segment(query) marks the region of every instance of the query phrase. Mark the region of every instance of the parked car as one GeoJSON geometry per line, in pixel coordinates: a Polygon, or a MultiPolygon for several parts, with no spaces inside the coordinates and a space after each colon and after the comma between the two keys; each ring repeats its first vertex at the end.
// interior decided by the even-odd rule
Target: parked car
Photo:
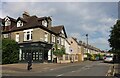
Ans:
{"type": "Polygon", "coordinates": [[[104,57],[104,62],[113,62],[113,57],[114,56],[108,55],[104,57]]]}

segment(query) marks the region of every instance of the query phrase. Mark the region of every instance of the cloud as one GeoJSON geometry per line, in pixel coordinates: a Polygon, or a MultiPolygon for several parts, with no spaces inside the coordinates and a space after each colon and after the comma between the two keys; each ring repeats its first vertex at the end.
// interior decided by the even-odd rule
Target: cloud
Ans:
{"type": "Polygon", "coordinates": [[[109,49],[107,48],[110,47],[105,45],[109,45],[107,40],[105,39],[107,38],[100,38],[102,37],[90,40],[90,44],[94,46],[103,48],[104,50],[109,49]]]}
{"type": "Polygon", "coordinates": [[[24,12],[22,11],[27,11],[32,15],[37,15],[38,17],[43,16],[52,16],[52,19],[53,25],[61,25],[61,24],[65,26],[66,31],[69,37],[72,36],[82,40],[85,41],[85,34],[89,34],[90,43],[91,43],[95,45],[99,47],[97,48],[105,49],[106,47],[109,48],[109,46],[107,40],[109,36],[109,31],[111,26],[113,26],[117,18],[117,7],[118,9],[117,3],[113,2],[58,2],[50,2],[52,3],[46,2],[7,2],[3,2],[2,11],[3,16],[8,15],[16,18],[22,14],[24,12]],[[102,45],[103,43],[104,47],[102,45]],[[94,42],[95,41],[97,42],[94,42]]]}
{"type": "Polygon", "coordinates": [[[118,2],[120,0],[106,0],[108,1],[102,0],[96,0],[98,1],[94,0],[16,0],[18,1],[14,0],[0,0],[3,2],[118,2]]]}
{"type": "Polygon", "coordinates": [[[70,37],[79,38],[80,38],[80,33],[74,32],[76,33],[70,33],[70,37]]]}

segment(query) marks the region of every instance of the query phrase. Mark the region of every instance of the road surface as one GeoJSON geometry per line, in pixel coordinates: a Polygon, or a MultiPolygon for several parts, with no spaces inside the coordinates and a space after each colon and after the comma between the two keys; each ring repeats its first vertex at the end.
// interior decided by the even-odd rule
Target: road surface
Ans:
{"type": "Polygon", "coordinates": [[[40,64],[35,65],[37,66],[34,65],[33,69],[30,71],[24,70],[26,71],[21,70],[17,70],[17,72],[11,72],[12,71],[12,67],[10,72],[7,71],[8,72],[4,72],[4,66],[3,69],[3,76],[57,76],[55,77],[59,76],[57,77],[62,76],[106,76],[107,73],[109,69],[112,64],[108,63],[104,63],[101,61],[86,61],[84,62],[79,63],[65,64],[60,64],[54,65],[56,64],[46,65],[47,66],[43,65],[45,67],[41,67],[40,64]]]}

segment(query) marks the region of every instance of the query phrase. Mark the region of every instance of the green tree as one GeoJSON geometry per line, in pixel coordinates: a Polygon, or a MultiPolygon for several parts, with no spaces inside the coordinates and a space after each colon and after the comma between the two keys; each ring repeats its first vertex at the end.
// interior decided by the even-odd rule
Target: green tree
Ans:
{"type": "Polygon", "coordinates": [[[19,52],[19,47],[17,43],[18,42],[13,41],[15,40],[7,39],[3,39],[2,42],[2,64],[9,64],[18,62],[19,52]]]}
{"type": "Polygon", "coordinates": [[[63,45],[60,50],[59,48],[58,50],[58,46],[59,45],[55,44],[55,51],[54,49],[53,54],[59,57],[61,57],[64,53],[65,55],[65,49],[63,45]]]}
{"type": "Polygon", "coordinates": [[[113,30],[110,31],[111,35],[110,33],[110,38],[108,39],[111,49],[112,47],[111,51],[116,54],[120,55],[120,20],[117,20],[116,24],[112,27],[110,28],[113,30]]]}

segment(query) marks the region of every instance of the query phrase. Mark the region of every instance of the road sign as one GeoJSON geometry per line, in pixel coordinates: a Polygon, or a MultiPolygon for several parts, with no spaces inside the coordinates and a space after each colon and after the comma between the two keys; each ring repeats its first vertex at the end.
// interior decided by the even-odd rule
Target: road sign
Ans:
{"type": "Polygon", "coordinates": [[[70,52],[73,52],[73,50],[74,49],[70,48],[70,52]]]}

